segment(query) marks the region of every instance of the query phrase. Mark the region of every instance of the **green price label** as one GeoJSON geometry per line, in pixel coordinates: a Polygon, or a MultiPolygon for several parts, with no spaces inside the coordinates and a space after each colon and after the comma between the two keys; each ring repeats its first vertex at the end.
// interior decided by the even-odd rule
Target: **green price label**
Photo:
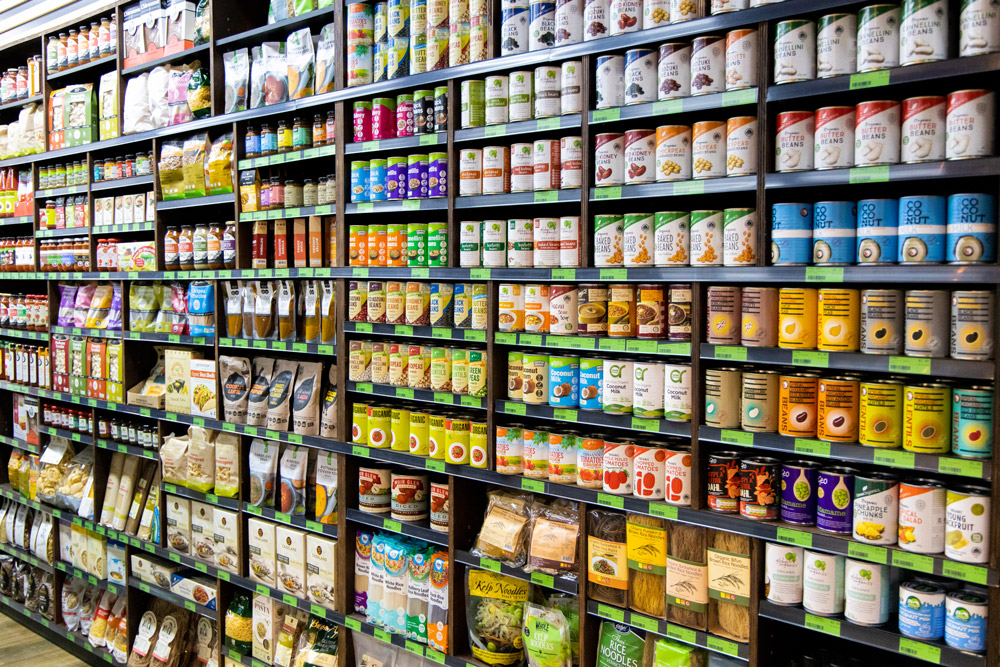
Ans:
{"type": "MultiPolygon", "coordinates": [[[[445,654],[442,653],[429,647],[428,646],[425,652],[425,657],[439,664],[445,664],[445,654]]],[[[466,663],[467,667],[475,667],[470,663],[466,663]]]]}
{"type": "Polygon", "coordinates": [[[356,391],[362,393],[366,393],[370,394],[374,392],[373,383],[356,383],[356,391]]]}
{"type": "Polygon", "coordinates": [[[748,88],[748,89],[726,92],[722,94],[722,107],[734,106],[755,103],[757,98],[757,88],[748,88]]]}
{"type": "Polygon", "coordinates": [[[942,561],[942,575],[982,585],[987,585],[988,573],[986,568],[978,566],[948,560],[942,561]]]}
{"type": "Polygon", "coordinates": [[[929,375],[931,371],[931,358],[922,358],[898,356],[893,356],[889,358],[889,371],[902,373],[913,374],[929,375]]]}
{"type": "Polygon", "coordinates": [[[441,392],[434,392],[433,397],[433,401],[436,403],[447,404],[451,405],[454,404],[454,395],[449,393],[441,392]]]}
{"type": "Polygon", "coordinates": [[[374,203],[370,202],[363,202],[357,204],[357,213],[369,213],[374,211],[374,203]]]}
{"type": "Polygon", "coordinates": [[[700,180],[696,181],[686,181],[673,184],[672,194],[677,196],[688,195],[697,195],[704,194],[705,190],[705,182],[700,180]]]}
{"type": "Polygon", "coordinates": [[[892,565],[894,566],[927,573],[933,573],[934,569],[934,561],[933,557],[894,550],[892,553],[892,565]]]}
{"type": "Polygon", "coordinates": [[[659,428],[659,420],[634,417],[631,420],[631,429],[646,432],[658,432],[659,428]]]}
{"type": "Polygon", "coordinates": [[[630,624],[647,631],[655,633],[659,631],[659,622],[656,620],[633,612],[630,616],[630,624]]]}
{"type": "Polygon", "coordinates": [[[423,134],[419,136],[419,145],[423,146],[426,145],[436,145],[439,140],[437,134],[423,134]]]}
{"type": "Polygon", "coordinates": [[[421,200],[414,199],[402,200],[402,210],[420,210],[421,206],[421,200]]]}
{"type": "Polygon", "coordinates": [[[432,338],[441,339],[451,339],[451,330],[447,328],[437,327],[432,328],[432,338]]]}
{"type": "Polygon", "coordinates": [[[941,650],[939,647],[901,637],[899,640],[899,653],[905,655],[936,664],[940,664],[941,650]]]}
{"type": "Polygon", "coordinates": [[[538,191],[534,192],[534,197],[533,199],[534,203],[550,203],[558,201],[558,192],[553,190],[551,191],[538,191]]]}
{"type": "Polygon", "coordinates": [[[597,503],[607,506],[619,509],[623,508],[624,501],[623,497],[615,495],[603,493],[597,493],[597,503]]]}
{"type": "Polygon", "coordinates": [[[888,556],[888,551],[886,548],[858,543],[851,540],[848,544],[848,555],[852,557],[886,565],[888,556]]]}
{"type": "Polygon", "coordinates": [[[287,524],[291,524],[291,518],[289,514],[279,512],[275,512],[274,518],[278,521],[287,524]]]}
{"type": "Polygon", "coordinates": [[[414,653],[418,655],[423,656],[423,647],[418,643],[410,640],[406,640],[404,646],[407,651],[414,653]]]}
{"type": "Polygon", "coordinates": [[[510,414],[514,414],[524,416],[526,413],[526,408],[525,404],[508,401],[504,403],[504,412],[510,414]]]}
{"type": "Polygon", "coordinates": [[[413,326],[403,325],[396,325],[394,330],[396,335],[412,336],[414,332],[413,326]]]}
{"type": "Polygon", "coordinates": [[[609,122],[619,120],[621,109],[618,108],[595,110],[592,114],[591,122],[598,123],[609,122]]]}
{"type": "Polygon", "coordinates": [[[622,198],[622,190],[621,186],[607,186],[595,188],[595,200],[617,200],[622,198]]]}
{"type": "Polygon", "coordinates": [[[551,278],[554,280],[576,280],[576,269],[551,269],[551,278]]]}
{"type": "Polygon", "coordinates": [[[849,180],[850,184],[880,183],[890,181],[890,168],[887,164],[886,166],[879,166],[851,168],[849,174],[849,180]]]}
{"type": "Polygon", "coordinates": [[[322,607],[315,604],[310,604],[310,613],[314,615],[318,616],[322,618],[326,618],[326,609],[322,607]]]}
{"type": "Polygon", "coordinates": [[[501,564],[497,561],[487,558],[480,558],[480,567],[483,569],[492,571],[497,573],[501,572],[501,564]]]}
{"type": "Polygon", "coordinates": [[[713,635],[709,635],[706,642],[706,647],[711,650],[733,656],[738,656],[738,645],[734,642],[733,642],[719,638],[713,635]]]}
{"type": "Polygon", "coordinates": [[[794,444],[794,451],[798,453],[802,453],[825,457],[830,457],[830,443],[811,439],[796,438],[794,444]]]}
{"type": "Polygon", "coordinates": [[[529,334],[521,334],[519,337],[520,344],[530,346],[538,347],[543,345],[543,338],[541,335],[529,334]]]}
{"type": "Polygon", "coordinates": [[[199,562],[195,562],[195,569],[203,573],[207,573],[207,566],[203,563],[199,562]]]}
{"type": "Polygon", "coordinates": [[[678,508],[674,506],[661,503],[651,502],[649,505],[649,514],[652,516],[656,516],[672,520],[676,520],[678,517],[678,508]]]}
{"type": "Polygon", "coordinates": [[[666,635],[671,638],[689,644],[696,644],[697,640],[697,635],[696,631],[672,624],[668,624],[666,635]]]}
{"type": "Polygon", "coordinates": [[[627,352],[634,353],[657,354],[657,344],[655,341],[639,340],[629,340],[627,343],[627,352]]]}
{"type": "Polygon", "coordinates": [[[536,124],[538,130],[543,130],[560,129],[560,118],[544,118],[538,120],[536,124]]]}
{"type": "Polygon", "coordinates": [[[375,140],[376,141],[366,141],[362,142],[362,151],[374,151],[379,149],[379,141],[375,140]]]}
{"type": "Polygon", "coordinates": [[[486,342],[486,332],[479,330],[465,330],[463,336],[464,340],[471,341],[486,342]]]}
{"type": "Polygon", "coordinates": [[[150,588],[148,584],[144,583],[140,583],[139,586],[140,590],[145,593],[150,593],[150,588]]]}
{"type": "Polygon", "coordinates": [[[185,608],[192,612],[196,612],[196,606],[194,602],[192,601],[185,600],[184,603],[185,608]]]}
{"type": "Polygon", "coordinates": [[[576,421],[578,412],[576,410],[568,409],[555,409],[553,412],[553,418],[564,421],[576,421]]]}
{"type": "Polygon", "coordinates": [[[314,211],[315,215],[330,215],[333,209],[331,205],[322,205],[320,206],[316,206],[314,211]]]}
{"type": "Polygon", "coordinates": [[[171,552],[168,555],[169,560],[174,561],[172,562],[178,563],[180,562],[180,558],[178,554],[171,552]]]}
{"type": "Polygon", "coordinates": [[[624,610],[611,606],[603,604],[598,604],[597,613],[599,616],[613,620],[620,623],[624,623],[624,610]]]}
{"type": "Polygon", "coordinates": [[[175,485],[165,483],[164,486],[165,491],[169,493],[176,493],[177,489],[175,485]]]}
{"type": "Polygon", "coordinates": [[[392,532],[401,532],[401,522],[388,519],[383,519],[383,528],[392,532]]]}
{"type": "Polygon", "coordinates": [[[350,617],[345,617],[345,626],[353,630],[358,631],[361,629],[361,625],[358,619],[350,617]]]}
{"type": "Polygon", "coordinates": [[[429,268],[414,268],[410,270],[411,278],[429,278],[429,268]]]}
{"type": "Polygon", "coordinates": [[[237,662],[240,663],[242,662],[242,655],[238,652],[228,648],[228,657],[237,662]]]}
{"type": "Polygon", "coordinates": [[[544,493],[545,489],[545,484],[543,481],[527,478],[521,478],[521,489],[533,492],[544,493]]]}
{"type": "Polygon", "coordinates": [[[726,429],[722,429],[720,438],[723,443],[749,447],[754,447],[754,434],[748,432],[726,429]]]}
{"type": "Polygon", "coordinates": [[[812,535],[811,533],[778,527],[776,533],[776,541],[799,546],[808,547],[812,547],[812,535]]]}
{"type": "Polygon", "coordinates": [[[854,74],[850,76],[849,87],[850,90],[855,90],[885,86],[890,83],[890,70],[881,70],[854,74]]]}
{"type": "Polygon", "coordinates": [[[506,132],[506,125],[492,125],[486,127],[484,131],[484,137],[489,138],[504,136],[506,132]]]}
{"type": "Polygon", "coordinates": [[[414,391],[412,389],[399,387],[400,388],[396,388],[396,396],[402,398],[413,399],[414,395],[414,391]]]}
{"type": "Polygon", "coordinates": [[[310,520],[306,520],[306,528],[311,531],[316,532],[324,532],[323,528],[323,524],[315,521],[310,520]]]}
{"type": "Polygon", "coordinates": [[[915,454],[912,452],[897,450],[893,450],[875,449],[873,456],[873,460],[875,464],[887,465],[900,468],[914,469],[915,465],[915,454]]]}
{"type": "Polygon", "coordinates": [[[806,267],[805,278],[806,282],[833,283],[838,283],[843,282],[844,267],[806,267]]]}
{"type": "Polygon", "coordinates": [[[624,352],[626,349],[626,341],[618,339],[603,338],[599,340],[598,350],[607,351],[619,351],[624,352]]]}
{"type": "Polygon", "coordinates": [[[983,463],[979,461],[941,457],[938,462],[938,471],[944,474],[948,474],[978,478],[982,478],[983,472],[983,463]]]}
{"type": "Polygon", "coordinates": [[[739,346],[716,346],[714,349],[714,357],[721,360],[746,361],[747,357],[747,348],[739,346]]]}
{"type": "Polygon", "coordinates": [[[480,268],[478,269],[470,269],[470,279],[475,280],[491,280],[491,269],[485,268],[480,268]]]}
{"type": "Polygon", "coordinates": [[[352,453],[353,455],[366,458],[369,457],[369,449],[370,448],[358,445],[352,445],[352,453]]]}
{"type": "Polygon", "coordinates": [[[682,113],[684,109],[684,99],[673,99],[671,100],[666,100],[653,103],[652,108],[653,115],[666,115],[682,113]]]}
{"type": "Polygon", "coordinates": [[[127,453],[128,449],[127,445],[123,444],[119,444],[118,446],[117,444],[117,451],[121,452],[122,453],[127,453]]]}
{"type": "Polygon", "coordinates": [[[432,470],[438,472],[444,472],[445,468],[445,462],[438,459],[425,459],[425,469],[432,470]]]}
{"type": "Polygon", "coordinates": [[[286,604],[292,606],[297,606],[297,600],[294,596],[287,594],[282,594],[282,601],[286,604]]]}
{"type": "Polygon", "coordinates": [[[383,630],[376,628],[373,633],[374,637],[382,641],[391,643],[391,637],[389,633],[383,630]]]}
{"type": "Polygon", "coordinates": [[[460,403],[462,406],[479,408],[482,407],[482,402],[480,398],[474,396],[462,395],[460,398],[460,403]]]}
{"type": "MultiPolygon", "coordinates": [[[[616,269],[600,269],[599,277],[601,281],[621,281],[627,279],[627,269],[616,269]]],[[[624,341],[619,341],[623,346],[620,348],[624,351],[624,341]]]]}
{"type": "Polygon", "coordinates": [[[841,632],[840,622],[832,619],[821,617],[806,613],[805,615],[804,624],[806,628],[834,636],[839,637],[841,632]]]}
{"type": "Polygon", "coordinates": [[[825,352],[801,351],[793,351],[792,356],[792,363],[796,365],[823,368],[829,368],[829,354],[825,352]]]}

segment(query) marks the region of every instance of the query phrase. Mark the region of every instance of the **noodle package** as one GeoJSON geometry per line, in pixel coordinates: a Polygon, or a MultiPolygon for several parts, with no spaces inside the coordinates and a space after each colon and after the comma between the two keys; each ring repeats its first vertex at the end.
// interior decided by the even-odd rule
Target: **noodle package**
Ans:
{"type": "Polygon", "coordinates": [[[483,524],[472,551],[474,555],[495,559],[513,567],[522,567],[526,562],[526,544],[529,528],[529,516],[530,494],[501,491],[493,491],[488,494],[488,504],[483,524]]]}
{"type": "Polygon", "coordinates": [[[706,544],[707,529],[701,527],[677,523],[671,525],[667,562],[667,617],[669,621],[703,630],[707,630],[709,597],[708,586],[708,572],[706,544]]]}
{"type": "Polygon", "coordinates": [[[522,627],[529,586],[527,582],[489,571],[474,570],[470,568],[467,573],[467,621],[470,647],[475,658],[488,665],[512,665],[520,662],[523,654],[522,627]]]}
{"type": "Polygon", "coordinates": [[[626,528],[626,516],[620,513],[599,509],[593,509],[588,512],[588,538],[587,547],[588,579],[587,592],[589,598],[626,608],[628,600],[628,582],[626,528]]]}
{"type": "Polygon", "coordinates": [[[748,536],[720,531],[711,531],[708,540],[709,631],[742,642],[749,641],[750,623],[749,612],[750,582],[753,570],[750,555],[750,540],[748,536]]]}
{"type": "Polygon", "coordinates": [[[659,618],[665,618],[667,536],[667,522],[663,519],[637,514],[628,514],[626,539],[629,574],[629,596],[630,608],[644,614],[659,618]]]}
{"type": "Polygon", "coordinates": [[[571,633],[568,621],[560,611],[529,603],[525,607],[523,628],[522,632],[524,648],[528,661],[528,667],[572,667],[571,633]]]}

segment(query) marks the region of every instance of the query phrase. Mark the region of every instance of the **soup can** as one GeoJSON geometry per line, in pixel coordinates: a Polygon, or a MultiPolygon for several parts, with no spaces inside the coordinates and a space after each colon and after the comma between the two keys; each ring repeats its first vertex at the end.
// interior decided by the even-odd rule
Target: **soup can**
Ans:
{"type": "Polygon", "coordinates": [[[821,530],[841,534],[851,534],[853,530],[853,499],[855,480],[858,470],[848,467],[828,467],[820,469],[818,479],[816,526],[821,530]]]}
{"type": "Polygon", "coordinates": [[[853,512],[853,538],[862,543],[882,545],[896,544],[898,537],[897,525],[899,498],[899,478],[891,473],[878,472],[855,476],[853,512]]]}
{"type": "Polygon", "coordinates": [[[776,371],[766,371],[747,371],[742,374],[741,403],[741,415],[740,426],[743,430],[751,432],[775,432],[778,426],[779,377],[776,371]]]}
{"type": "Polygon", "coordinates": [[[669,302],[667,323],[668,327],[668,340],[673,341],[691,341],[691,314],[692,292],[690,284],[681,283],[668,285],[669,295],[669,302]]]}
{"type": "Polygon", "coordinates": [[[767,542],[765,546],[765,569],[764,586],[765,596],[768,601],[780,605],[798,605],[802,603],[803,587],[803,547],[767,542]]]}
{"type": "Polygon", "coordinates": [[[604,442],[601,438],[587,437],[582,437],[578,440],[577,463],[577,485],[586,488],[603,488],[603,470],[604,442]]]}
{"type": "Polygon", "coordinates": [[[992,450],[993,418],[993,393],[991,388],[985,387],[957,388],[952,391],[952,452],[960,457],[983,458],[991,456],[992,450]]]}
{"type": "Polygon", "coordinates": [[[524,320],[525,314],[523,285],[517,284],[500,284],[499,289],[498,307],[499,311],[498,320],[498,330],[518,332],[524,330],[524,320]]]}
{"type": "Polygon", "coordinates": [[[859,415],[859,382],[854,376],[823,377],[818,381],[817,422],[817,439],[829,442],[845,442],[852,443],[858,441],[859,415]]]}
{"type": "Polygon", "coordinates": [[[578,334],[596,336],[607,334],[608,329],[608,289],[606,284],[592,284],[586,283],[578,285],[578,334]]]}
{"type": "Polygon", "coordinates": [[[658,86],[657,99],[662,100],[686,97],[690,96],[690,87],[691,77],[690,70],[691,48],[690,44],[682,42],[663,43],[659,48],[658,69],[657,76],[658,86]]]}
{"type": "Polygon", "coordinates": [[[981,564],[989,562],[990,516],[990,490],[984,486],[967,485],[947,488],[945,524],[945,556],[952,560],[967,563],[981,564]]]}
{"type": "Polygon", "coordinates": [[[496,429],[496,471],[501,474],[520,475],[523,471],[523,427],[498,425],[496,429]]]}
{"type": "Polygon", "coordinates": [[[838,616],[844,612],[844,556],[812,551],[806,549],[803,554],[803,608],[809,613],[820,616],[838,616]]]}
{"type": "Polygon", "coordinates": [[[865,446],[885,448],[899,448],[902,444],[903,416],[903,387],[898,381],[880,380],[860,382],[859,419],[859,442],[865,446]]]}
{"type": "Polygon", "coordinates": [[[854,202],[842,201],[825,201],[814,204],[813,229],[813,262],[817,265],[843,265],[855,263],[856,255],[856,246],[857,208],[854,202]]]}
{"type": "Polygon", "coordinates": [[[781,520],[790,523],[801,525],[815,525],[816,521],[818,482],[820,464],[812,461],[798,460],[785,462],[782,466],[781,477],[781,520]]]}
{"type": "Polygon", "coordinates": [[[637,338],[661,339],[665,337],[667,332],[666,323],[666,314],[667,308],[666,293],[663,287],[657,284],[639,284],[637,288],[637,303],[636,308],[637,338]]]}
{"type": "Polygon", "coordinates": [[[689,422],[691,418],[692,403],[691,392],[691,366],[682,364],[666,364],[665,368],[664,409],[664,418],[669,421],[678,422],[689,422]]]}
{"type": "Polygon", "coordinates": [[[559,335],[576,335],[578,327],[578,293],[576,285],[550,285],[549,317],[550,321],[549,329],[551,333],[559,335]]]}
{"type": "Polygon", "coordinates": [[[813,205],[809,203],[781,203],[772,205],[771,228],[771,262],[776,265],[804,265],[810,263],[812,254],[813,215],[813,205]]]}
{"type": "Polygon", "coordinates": [[[816,79],[816,25],[812,20],[794,19],[779,22],[776,27],[774,46],[774,83],[778,84],[816,79]]]}
{"type": "Polygon", "coordinates": [[[948,593],[945,602],[944,638],[947,645],[965,651],[984,652],[987,646],[988,597],[985,590],[971,587],[958,591],[948,593]]]}
{"type": "Polygon", "coordinates": [[[890,566],[847,558],[845,562],[845,606],[844,615],[847,620],[855,624],[865,626],[879,626],[888,622],[891,603],[891,573],[890,566]]]}
{"type": "Polygon", "coordinates": [[[806,171],[814,169],[815,119],[815,114],[810,111],[789,111],[779,113],[777,117],[777,129],[775,145],[775,165],[777,171],[782,172],[806,171]]]}
{"type": "Polygon", "coordinates": [[[900,483],[899,494],[898,525],[898,543],[901,549],[915,553],[928,554],[938,554],[944,552],[945,542],[945,522],[946,492],[944,484],[936,480],[922,479],[909,479],[900,483]]]}
{"type": "Polygon", "coordinates": [[[725,38],[719,35],[697,36],[692,41],[690,70],[691,76],[691,94],[695,96],[705,94],[722,92],[726,90],[726,45],[725,38]]]}
{"type": "Polygon", "coordinates": [[[951,451],[951,388],[943,384],[924,383],[907,385],[904,389],[903,418],[904,425],[903,436],[903,449],[919,453],[932,454],[945,454],[951,451]]]}
{"type": "Polygon", "coordinates": [[[857,40],[857,72],[865,72],[896,67],[900,65],[899,50],[899,28],[901,17],[900,5],[890,4],[875,4],[862,8],[858,15],[857,40]]]}
{"type": "Polygon", "coordinates": [[[951,296],[951,338],[950,353],[953,358],[985,361],[993,357],[995,308],[994,303],[994,293],[990,291],[962,290],[953,292],[951,296]]]}
{"type": "Polygon", "coordinates": [[[898,256],[897,247],[898,199],[867,199],[858,201],[857,258],[858,263],[875,264],[885,264],[895,262],[898,256]]]}
{"type": "Polygon", "coordinates": [[[905,352],[907,356],[942,358],[946,356],[950,337],[949,322],[941,314],[949,311],[949,297],[946,290],[908,290],[905,294],[905,352]]]}
{"type": "Polygon", "coordinates": [[[708,457],[707,478],[707,502],[710,509],[721,512],[734,513],[739,512],[740,484],[740,453],[732,451],[710,452],[708,457]]]}
{"type": "Polygon", "coordinates": [[[635,286],[631,284],[613,284],[608,287],[609,298],[608,303],[608,333],[609,337],[632,338],[636,336],[637,327],[636,316],[636,293],[635,286]]]}
{"type": "Polygon", "coordinates": [[[855,13],[835,13],[822,16],[818,21],[816,46],[817,76],[823,78],[855,73],[857,65],[857,19],[855,13]]]}
{"type": "Polygon", "coordinates": [[[996,200],[991,194],[952,194],[948,197],[947,238],[945,260],[950,263],[979,263],[996,261],[996,200]]]}
{"type": "Polygon", "coordinates": [[[945,60],[948,56],[948,0],[905,0],[902,4],[902,14],[899,35],[900,64],[904,66],[918,63],[945,60]]]}
{"type": "Polygon", "coordinates": [[[741,370],[733,368],[710,368],[705,371],[705,422],[708,426],[727,429],[738,428],[740,423],[740,390],[742,382],[741,370]]]}
{"type": "Polygon", "coordinates": [[[860,351],[865,354],[892,355],[903,354],[903,333],[904,329],[903,318],[903,294],[901,290],[885,289],[871,289],[861,291],[860,322],[860,351]]]}

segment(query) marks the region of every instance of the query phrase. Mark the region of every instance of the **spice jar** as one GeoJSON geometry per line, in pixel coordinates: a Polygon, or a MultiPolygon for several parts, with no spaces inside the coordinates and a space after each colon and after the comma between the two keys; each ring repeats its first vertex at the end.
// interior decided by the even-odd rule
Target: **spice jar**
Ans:
{"type": "Polygon", "coordinates": [[[313,142],[312,135],[312,127],[306,123],[301,117],[295,117],[292,130],[292,147],[296,150],[307,148],[311,146],[313,142]]]}
{"type": "Polygon", "coordinates": [[[195,270],[201,270],[208,269],[208,223],[201,223],[195,226],[193,237],[193,262],[195,270]]]}
{"type": "Polygon", "coordinates": [[[22,100],[27,99],[29,95],[28,86],[28,70],[27,66],[22,66],[18,68],[16,78],[16,96],[18,100],[22,100]]]}
{"type": "Polygon", "coordinates": [[[270,199],[270,204],[272,209],[279,208],[277,209],[284,208],[284,186],[279,177],[275,176],[270,179],[271,188],[270,199]]]}
{"type": "Polygon", "coordinates": [[[259,155],[266,156],[273,154],[277,151],[277,136],[272,128],[269,124],[265,123],[261,125],[260,138],[260,148],[259,155]]]}
{"type": "Polygon", "coordinates": [[[246,158],[252,158],[257,156],[261,150],[261,137],[252,126],[248,126],[245,136],[245,146],[244,150],[246,158]]]}
{"type": "Polygon", "coordinates": [[[314,206],[318,205],[318,188],[315,181],[312,179],[305,179],[302,191],[302,206],[314,206]]]}
{"type": "Polygon", "coordinates": [[[292,149],[293,143],[292,129],[288,126],[287,122],[282,120],[278,122],[277,129],[277,150],[279,153],[286,152],[292,149]]]}
{"type": "Polygon", "coordinates": [[[323,146],[326,142],[326,126],[321,114],[315,114],[313,121],[313,137],[312,146],[323,146]]]}
{"type": "Polygon", "coordinates": [[[223,233],[221,225],[214,223],[209,226],[207,234],[207,264],[209,269],[219,270],[223,268],[223,233]]]}
{"type": "Polygon", "coordinates": [[[290,208],[303,206],[303,186],[298,182],[293,179],[287,179],[284,184],[284,207],[290,208]]]}
{"type": "Polygon", "coordinates": [[[57,71],[63,71],[69,68],[67,48],[68,38],[66,33],[59,33],[57,51],[57,71]]]}

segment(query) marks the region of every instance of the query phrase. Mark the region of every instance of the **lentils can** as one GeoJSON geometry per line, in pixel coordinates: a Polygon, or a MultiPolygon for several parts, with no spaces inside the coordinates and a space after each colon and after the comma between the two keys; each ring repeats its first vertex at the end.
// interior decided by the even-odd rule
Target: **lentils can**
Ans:
{"type": "Polygon", "coordinates": [[[965,457],[983,458],[991,456],[992,450],[993,416],[993,391],[987,387],[974,387],[953,389],[952,406],[952,450],[954,454],[965,457]]]}
{"type": "Polygon", "coordinates": [[[990,490],[986,487],[967,485],[947,489],[946,501],[945,556],[950,559],[962,562],[979,564],[989,562],[990,512],[990,490]]]}
{"type": "Polygon", "coordinates": [[[899,493],[898,526],[898,543],[901,549],[915,553],[928,554],[938,554],[944,552],[945,542],[945,520],[946,492],[944,484],[935,480],[925,479],[915,479],[901,482],[899,493]]]}
{"type": "Polygon", "coordinates": [[[767,542],[765,546],[765,573],[764,584],[765,596],[769,602],[781,605],[797,605],[802,603],[803,587],[802,575],[804,558],[802,547],[767,542]]]}
{"type": "Polygon", "coordinates": [[[817,487],[820,464],[815,462],[800,460],[783,463],[781,474],[781,519],[786,522],[801,525],[815,525],[816,519],[817,487]]]}
{"type": "Polygon", "coordinates": [[[656,169],[656,181],[661,182],[666,182],[678,180],[690,180],[692,173],[692,136],[690,127],[682,125],[668,125],[658,127],[656,131],[656,147],[655,151],[656,169]]]}
{"type": "Polygon", "coordinates": [[[723,244],[723,212],[716,210],[700,210],[691,212],[691,239],[690,246],[692,259],[691,266],[719,266],[723,264],[724,257],[723,244]]]}
{"type": "Polygon", "coordinates": [[[780,172],[790,172],[811,170],[814,166],[815,116],[813,112],[803,111],[791,111],[778,113],[775,152],[776,169],[780,172]]]}
{"type": "Polygon", "coordinates": [[[872,101],[858,104],[856,112],[855,145],[854,162],[856,166],[890,165],[900,162],[900,104],[895,101],[872,101]]]}
{"type": "Polygon", "coordinates": [[[892,4],[877,4],[862,8],[858,16],[857,49],[858,72],[863,72],[896,67],[900,65],[899,50],[899,29],[901,17],[900,6],[892,4]]]}
{"type": "Polygon", "coordinates": [[[899,37],[900,64],[905,66],[918,63],[945,60],[948,56],[948,0],[905,0],[902,4],[902,12],[899,37]]]}
{"type": "Polygon", "coordinates": [[[989,156],[994,152],[995,96],[992,91],[980,89],[953,91],[948,96],[946,120],[946,158],[950,160],[989,156]]]}
{"type": "Polygon", "coordinates": [[[959,55],[963,57],[1000,51],[1000,17],[994,4],[989,0],[964,0],[961,4],[959,16],[959,55]]]}
{"type": "Polygon", "coordinates": [[[689,238],[690,213],[678,211],[665,211],[654,213],[654,266],[687,266],[689,262],[689,238]]]}
{"type": "Polygon", "coordinates": [[[756,167],[758,151],[756,134],[758,125],[756,117],[747,116],[731,117],[727,122],[726,152],[727,176],[751,175],[756,173],[756,167]]]}
{"type": "Polygon", "coordinates": [[[690,96],[691,72],[690,74],[691,45],[686,43],[676,42],[660,44],[657,71],[658,86],[657,99],[663,100],[686,97],[690,96]]]}
{"type": "Polygon", "coordinates": [[[691,95],[698,95],[722,92],[726,90],[726,46],[725,39],[720,36],[700,36],[693,39],[692,45],[690,69],[691,77],[691,95]]]}
{"type": "Polygon", "coordinates": [[[853,166],[853,158],[856,118],[854,106],[834,106],[817,109],[815,116],[815,132],[814,136],[815,154],[814,164],[816,169],[829,169],[853,166]]]}
{"type": "Polygon", "coordinates": [[[817,75],[819,79],[846,74],[853,74],[857,68],[857,24],[856,15],[852,13],[836,13],[822,16],[818,23],[816,47],[817,75]]]}
{"type": "Polygon", "coordinates": [[[623,185],[625,176],[624,143],[624,135],[617,133],[603,133],[596,136],[595,154],[594,158],[595,166],[595,183],[597,187],[623,185]]]}
{"type": "Polygon", "coordinates": [[[899,448],[902,443],[903,416],[902,418],[903,386],[897,382],[889,380],[864,381],[860,385],[859,420],[859,442],[864,446],[887,448],[899,448]]]}
{"type": "Polygon", "coordinates": [[[902,162],[913,163],[928,161],[939,161],[945,158],[946,97],[941,96],[922,96],[904,99],[902,107],[902,162]]]}
{"type": "Polygon", "coordinates": [[[845,560],[843,556],[804,550],[803,557],[803,609],[812,614],[822,616],[836,616],[843,613],[845,601],[844,596],[844,572],[845,560]]]}
{"type": "Polygon", "coordinates": [[[817,506],[816,525],[820,530],[840,534],[850,534],[853,530],[853,503],[854,481],[857,470],[849,467],[831,467],[821,469],[818,476],[817,506]]]}
{"type": "Polygon", "coordinates": [[[778,22],[774,45],[774,58],[775,62],[774,79],[775,84],[812,80],[816,78],[816,25],[812,21],[799,19],[778,22]]]}
{"type": "Polygon", "coordinates": [[[641,129],[643,130],[630,130],[625,133],[624,163],[626,171],[625,178],[625,184],[633,185],[654,182],[656,173],[655,169],[656,161],[656,143],[654,130],[641,129]]]}

